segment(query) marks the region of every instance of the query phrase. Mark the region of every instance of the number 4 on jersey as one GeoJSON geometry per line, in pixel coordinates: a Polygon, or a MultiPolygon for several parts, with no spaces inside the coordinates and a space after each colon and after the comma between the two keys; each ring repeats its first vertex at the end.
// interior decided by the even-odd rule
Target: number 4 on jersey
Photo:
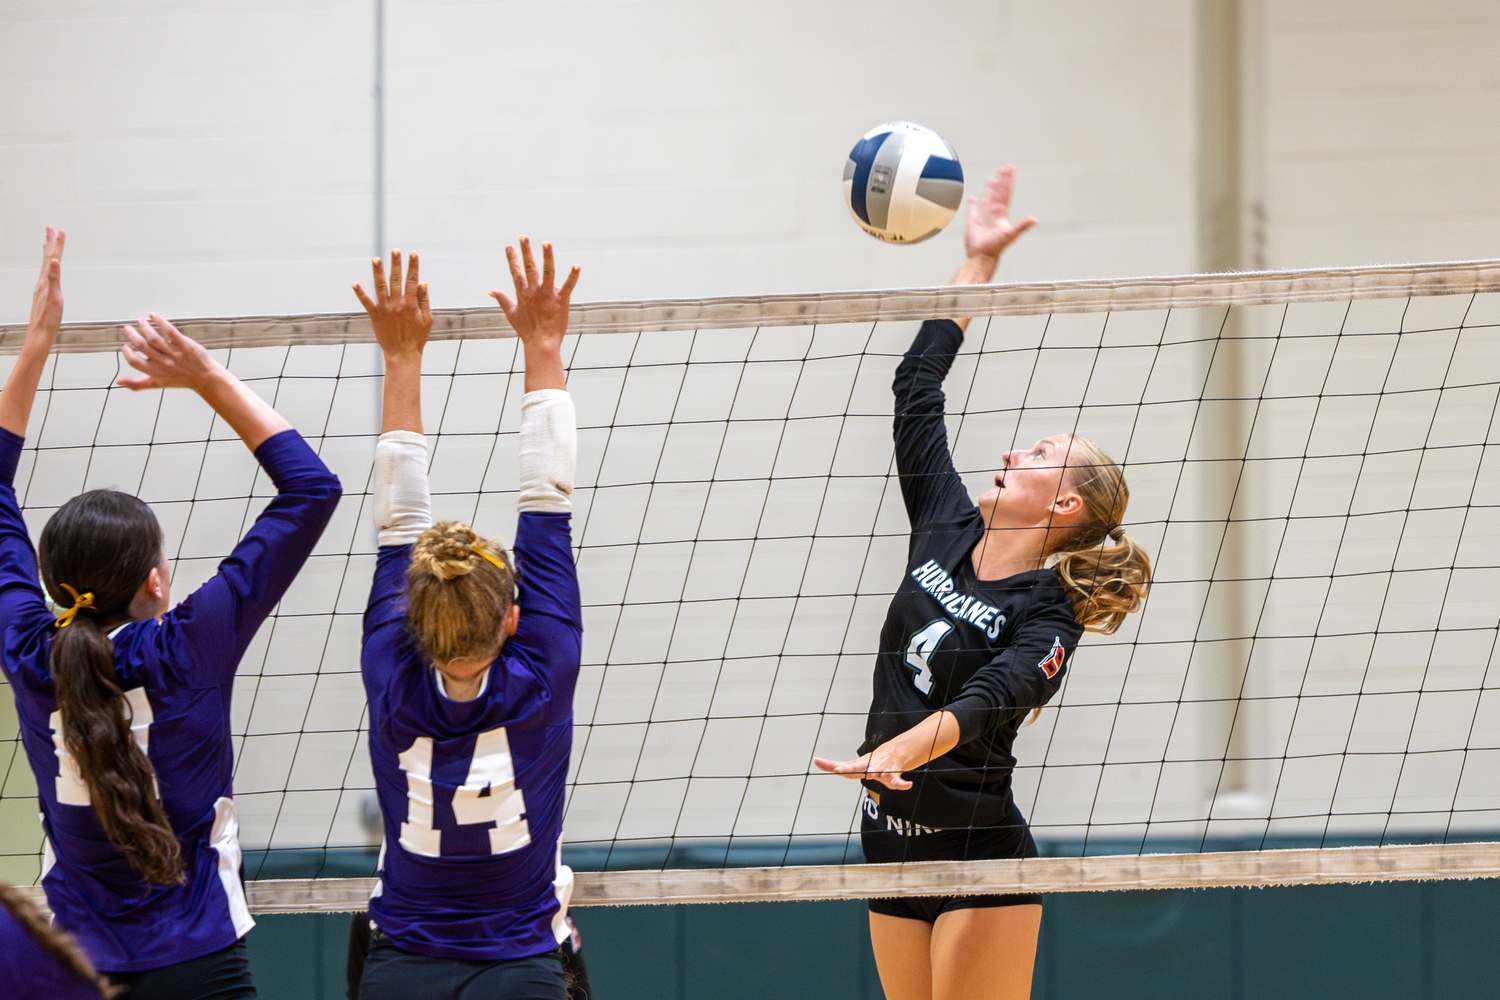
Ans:
{"type": "Polygon", "coordinates": [[[953,628],[952,624],[944,620],[935,620],[913,635],[909,643],[906,655],[906,665],[915,672],[913,683],[922,694],[930,694],[934,681],[930,668],[929,659],[940,643],[953,628]]]}

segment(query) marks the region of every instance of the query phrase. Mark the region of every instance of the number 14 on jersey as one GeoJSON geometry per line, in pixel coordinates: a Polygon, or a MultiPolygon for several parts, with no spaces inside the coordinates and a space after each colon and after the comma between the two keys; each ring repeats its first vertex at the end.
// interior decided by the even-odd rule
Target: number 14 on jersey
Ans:
{"type": "MultiPolygon", "coordinates": [[[[531,843],[524,796],[515,783],[514,767],[505,728],[501,727],[479,734],[464,784],[455,790],[451,802],[454,819],[458,825],[492,825],[488,830],[491,855],[510,853],[531,843]]],[[[401,824],[399,842],[409,852],[430,857],[442,857],[442,831],[434,824],[433,739],[420,736],[398,759],[401,769],[406,773],[408,790],[408,819],[401,824]]]]}

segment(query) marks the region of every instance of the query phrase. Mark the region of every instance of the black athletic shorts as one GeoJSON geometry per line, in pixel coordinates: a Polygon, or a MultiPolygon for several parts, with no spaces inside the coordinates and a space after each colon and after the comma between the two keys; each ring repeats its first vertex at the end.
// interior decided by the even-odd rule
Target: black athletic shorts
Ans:
{"type": "Polygon", "coordinates": [[[113,985],[127,987],[129,992],[122,995],[130,1000],[255,1000],[258,994],[251,982],[245,941],[242,937],[234,945],[200,957],[149,971],[122,973],[110,973],[106,976],[113,985]]]}
{"type": "MultiPolygon", "coordinates": [[[[1013,803],[1001,824],[992,827],[945,829],[928,828],[884,813],[866,791],[861,800],[861,842],[866,863],[922,861],[1011,859],[1035,857],[1039,854],[1025,820],[1013,803]]],[[[948,910],[1042,904],[1041,893],[890,898],[869,900],[869,910],[874,913],[935,923],[937,916],[948,910]]]]}
{"type": "Polygon", "coordinates": [[[377,928],[372,930],[370,945],[359,990],[360,1000],[566,1000],[566,989],[562,965],[557,951],[511,960],[469,960],[426,956],[400,949],[377,928]]]}

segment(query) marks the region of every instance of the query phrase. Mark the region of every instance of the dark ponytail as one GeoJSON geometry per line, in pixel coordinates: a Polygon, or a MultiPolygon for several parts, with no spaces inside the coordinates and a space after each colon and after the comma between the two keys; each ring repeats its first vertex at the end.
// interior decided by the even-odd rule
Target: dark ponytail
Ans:
{"type": "Polygon", "coordinates": [[[151,571],[162,563],[162,533],[152,510],[136,497],[115,491],[97,490],[77,496],[62,506],[43,528],[39,548],[40,575],[50,597],[59,607],[78,609],[55,633],[49,663],[59,709],[64,745],[75,762],[109,840],[154,885],[171,885],[185,881],[181,850],[158,795],[154,767],[132,737],[129,707],[115,678],[114,647],[107,631],[131,619],[130,604],[151,571]]]}

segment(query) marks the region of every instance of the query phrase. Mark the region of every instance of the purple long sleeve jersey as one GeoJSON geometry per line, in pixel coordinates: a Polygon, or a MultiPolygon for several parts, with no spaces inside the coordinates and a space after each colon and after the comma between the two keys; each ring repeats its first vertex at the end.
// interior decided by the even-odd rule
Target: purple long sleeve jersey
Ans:
{"type": "Polygon", "coordinates": [[[279,433],[261,444],[254,454],[279,491],[211,579],[160,619],[132,623],[114,633],[116,676],[128,702],[134,736],[153,763],[166,815],[180,842],[187,880],[179,886],[150,886],[109,841],[73,764],[67,760],[48,657],[56,627],[39,581],[37,562],[13,485],[24,439],[0,429],[0,622],[4,626],[3,664],[20,717],[22,739],[37,782],[46,842],[42,883],[58,924],[75,935],[97,968],[110,973],[155,969],[227,948],[253,926],[244,897],[237,823],[232,802],[231,694],[238,663],[259,628],[298,573],[334,511],[341,494],[339,481],[294,430],[279,433]]]}
{"type": "Polygon", "coordinates": [[[561,825],[572,736],[573,700],[581,656],[581,608],[567,513],[524,512],[520,514],[514,550],[520,587],[520,625],[491,666],[478,696],[469,702],[448,699],[405,626],[405,576],[412,545],[381,547],[365,621],[362,667],[369,707],[371,756],[385,828],[379,885],[369,903],[372,920],[402,949],[434,957],[485,960],[521,958],[554,950],[568,932],[563,921],[573,876],[560,862],[561,825]]]}

